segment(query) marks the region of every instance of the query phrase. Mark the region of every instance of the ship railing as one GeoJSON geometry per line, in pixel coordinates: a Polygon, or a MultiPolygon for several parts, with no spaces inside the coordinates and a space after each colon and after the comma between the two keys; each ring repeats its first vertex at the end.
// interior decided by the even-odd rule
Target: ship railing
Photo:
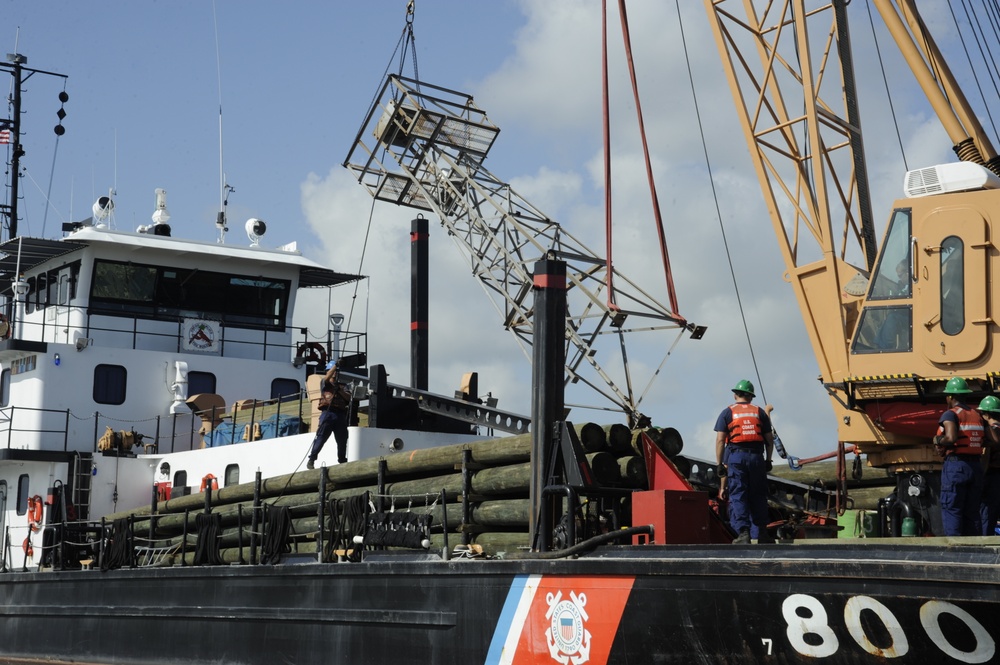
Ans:
{"type": "Polygon", "coordinates": [[[40,449],[49,450],[60,449],[64,452],[68,451],[71,413],[69,409],[47,409],[43,408],[7,406],[0,408],[0,440],[3,440],[5,449],[12,449],[15,443],[14,439],[19,434],[32,434],[40,449]]]}
{"type": "MultiPolygon", "coordinates": [[[[7,449],[24,446],[17,441],[19,435],[31,435],[34,448],[40,450],[69,452],[71,421],[94,420],[92,452],[99,453],[99,444],[107,429],[114,431],[129,430],[135,434],[135,444],[147,453],[169,452],[200,447],[199,432],[201,420],[190,413],[170,414],[168,435],[162,415],[140,420],[118,418],[97,411],[82,417],[67,409],[53,409],[17,406],[0,407],[0,446],[7,449]],[[160,445],[165,440],[169,446],[160,445]]],[[[214,422],[228,420],[229,426],[210,439],[213,446],[226,445],[266,438],[271,420],[276,428],[273,437],[299,434],[309,414],[308,395],[305,388],[295,392],[265,400],[254,399],[237,402],[235,410],[231,405],[194,413],[214,422]],[[287,431],[293,427],[298,431],[287,431]]],[[[132,451],[122,450],[117,454],[128,455],[132,451]]],[[[105,453],[115,455],[116,451],[105,453]]]]}
{"type": "MultiPolygon", "coordinates": [[[[186,450],[202,445],[195,437],[202,436],[207,447],[230,445],[267,438],[276,438],[302,433],[306,420],[305,416],[310,415],[308,392],[303,388],[298,391],[266,400],[252,399],[238,401],[234,405],[214,406],[208,409],[194,412],[195,418],[191,418],[188,414],[174,414],[170,416],[169,450],[157,445],[156,452],[176,452],[179,443],[186,444],[186,450]],[[201,434],[202,422],[213,425],[205,434],[201,434]]],[[[154,441],[159,442],[160,421],[157,417],[157,435],[154,441]]]]}
{"type": "Polygon", "coordinates": [[[85,307],[60,306],[49,308],[53,315],[46,314],[41,321],[27,319],[16,323],[14,340],[74,344],[81,350],[92,344],[109,345],[113,340],[115,348],[138,350],[184,351],[188,342],[184,322],[191,319],[211,321],[216,324],[218,337],[210,348],[191,352],[249,359],[289,361],[299,367],[303,364],[324,365],[328,360],[342,357],[362,359],[361,366],[366,355],[367,333],[338,330],[328,330],[315,335],[305,328],[296,329],[282,324],[251,324],[209,314],[199,317],[184,317],[173,314],[151,314],[145,317],[127,316],[107,311],[93,311],[85,307]]]}

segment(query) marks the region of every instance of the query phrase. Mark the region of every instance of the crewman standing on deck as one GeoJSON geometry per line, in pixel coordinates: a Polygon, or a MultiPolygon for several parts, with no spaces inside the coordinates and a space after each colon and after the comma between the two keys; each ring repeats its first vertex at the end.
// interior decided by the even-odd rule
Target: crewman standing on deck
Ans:
{"type": "Polygon", "coordinates": [[[937,453],[944,458],[941,475],[940,503],[943,529],[946,536],[979,535],[983,532],[980,514],[980,501],[983,481],[982,456],[984,448],[984,425],[981,415],[963,403],[964,396],[972,392],[963,378],[954,377],[948,381],[944,390],[947,408],[940,418],[938,432],[932,439],[937,453]]]}
{"type": "Polygon", "coordinates": [[[984,456],[984,480],[980,508],[980,515],[982,522],[982,535],[987,536],[996,535],[997,522],[1000,518],[1000,399],[992,395],[988,395],[982,399],[978,408],[986,426],[984,440],[987,450],[984,456]]]}
{"type": "Polygon", "coordinates": [[[318,407],[321,411],[318,428],[312,444],[307,463],[307,469],[314,469],[316,459],[332,432],[337,443],[338,463],[347,463],[348,423],[349,411],[351,404],[351,396],[345,385],[339,381],[339,365],[332,361],[327,366],[327,371],[323,379],[318,407]]]}
{"type": "Polygon", "coordinates": [[[753,384],[747,380],[740,380],[733,389],[735,403],[723,410],[716,421],[716,453],[719,475],[727,478],[726,487],[729,497],[729,515],[730,525],[737,534],[733,544],[748,544],[751,540],[751,524],[758,528],[758,543],[774,543],[774,539],[767,533],[767,474],[772,467],[773,441],[772,427],[766,410],[751,404],[755,395],[753,384]]]}

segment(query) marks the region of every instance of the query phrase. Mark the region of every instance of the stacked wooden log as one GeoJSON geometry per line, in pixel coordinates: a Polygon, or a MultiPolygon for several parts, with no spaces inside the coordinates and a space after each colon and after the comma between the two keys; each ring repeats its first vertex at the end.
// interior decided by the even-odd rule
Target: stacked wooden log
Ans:
{"type": "MultiPolygon", "coordinates": [[[[263,479],[257,483],[246,483],[209,491],[210,510],[218,516],[221,531],[217,535],[223,563],[255,560],[251,547],[252,525],[256,524],[257,545],[264,538],[263,505],[288,510],[291,524],[289,542],[294,551],[315,556],[320,539],[327,546],[336,539],[337,521],[331,519],[331,510],[342,511],[343,506],[368,493],[370,507],[383,511],[396,510],[431,516],[431,547],[443,547],[446,527],[449,547],[461,544],[479,544],[488,555],[528,548],[531,434],[439,447],[263,479]],[[253,522],[255,492],[259,498],[257,521],[253,522]],[[377,485],[381,465],[384,486],[377,485]],[[463,494],[468,506],[468,515],[463,510],[463,494]]],[[[194,560],[197,519],[207,506],[205,492],[176,498],[155,505],[107,516],[107,521],[130,517],[138,545],[146,543],[162,565],[191,564],[194,560]]],[[[639,434],[622,425],[604,427],[589,422],[576,430],[595,478],[600,486],[645,489],[646,477],[639,434]]],[[[336,542],[334,549],[343,554],[352,547],[350,542],[336,542]]],[[[665,435],[659,430],[648,430],[661,446],[665,435]]]]}

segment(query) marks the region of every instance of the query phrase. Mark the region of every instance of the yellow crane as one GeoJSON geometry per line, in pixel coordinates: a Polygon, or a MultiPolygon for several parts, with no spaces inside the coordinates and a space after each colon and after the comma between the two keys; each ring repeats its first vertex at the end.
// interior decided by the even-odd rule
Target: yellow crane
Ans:
{"type": "Polygon", "coordinates": [[[864,143],[856,95],[845,0],[810,2],[803,0],[704,0],[785,265],[786,278],[793,287],[837,419],[839,445],[855,444],[872,465],[897,474],[897,503],[906,504],[938,532],[939,519],[934,508],[941,461],[930,442],[944,405],[942,390],[951,377],[964,377],[974,392],[970,402],[998,391],[1000,330],[991,313],[1000,277],[992,226],[1000,223],[1000,182],[997,156],[911,0],[871,0],[948,133],[960,161],[908,171],[905,178],[906,196],[894,202],[882,241],[876,243],[865,170],[864,143]]]}

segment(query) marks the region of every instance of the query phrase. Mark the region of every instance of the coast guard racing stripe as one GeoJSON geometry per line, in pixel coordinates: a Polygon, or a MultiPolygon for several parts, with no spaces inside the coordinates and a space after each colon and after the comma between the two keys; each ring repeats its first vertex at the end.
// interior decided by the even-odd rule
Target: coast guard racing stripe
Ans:
{"type": "Polygon", "coordinates": [[[634,582],[634,577],[582,577],[523,575],[513,579],[486,658],[486,665],[535,665],[555,663],[562,665],[606,664],[627,601],[634,582]]]}

